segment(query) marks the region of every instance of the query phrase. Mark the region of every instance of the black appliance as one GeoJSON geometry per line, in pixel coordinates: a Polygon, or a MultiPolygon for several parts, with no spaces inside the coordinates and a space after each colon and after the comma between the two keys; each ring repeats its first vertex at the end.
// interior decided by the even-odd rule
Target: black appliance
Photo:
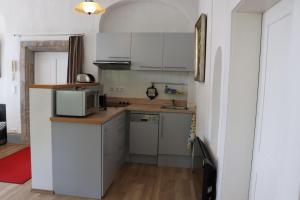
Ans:
{"type": "Polygon", "coordinates": [[[107,110],[107,98],[106,94],[102,95],[99,95],[99,110],[107,110]]]}
{"type": "Polygon", "coordinates": [[[6,105],[4,104],[0,104],[0,145],[3,145],[7,143],[7,133],[6,116],[6,105]]]}
{"type": "Polygon", "coordinates": [[[130,70],[131,66],[131,61],[129,60],[97,60],[93,62],[93,64],[104,70],[130,70]]]}
{"type": "Polygon", "coordinates": [[[194,184],[197,193],[196,194],[199,200],[215,200],[216,198],[216,186],[217,172],[216,167],[210,154],[205,144],[202,140],[197,137],[194,142],[193,145],[193,162],[194,184]],[[196,189],[199,188],[199,190],[196,189]]]}

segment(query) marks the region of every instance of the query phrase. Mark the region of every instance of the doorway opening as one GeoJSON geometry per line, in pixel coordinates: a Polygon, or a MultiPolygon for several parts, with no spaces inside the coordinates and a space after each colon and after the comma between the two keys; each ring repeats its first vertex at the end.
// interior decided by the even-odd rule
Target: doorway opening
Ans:
{"type": "Polygon", "coordinates": [[[62,40],[58,40],[56,41],[22,41],[21,44],[20,67],[20,96],[21,118],[21,139],[23,144],[30,144],[29,111],[29,89],[30,85],[34,84],[35,70],[34,62],[36,57],[34,56],[36,52],[68,52],[68,45],[69,45],[68,41],[62,40]]]}

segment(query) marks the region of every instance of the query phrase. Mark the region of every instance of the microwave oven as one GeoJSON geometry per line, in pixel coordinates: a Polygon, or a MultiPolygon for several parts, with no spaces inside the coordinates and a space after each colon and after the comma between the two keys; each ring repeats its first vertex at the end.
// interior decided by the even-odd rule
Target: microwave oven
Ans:
{"type": "Polygon", "coordinates": [[[87,116],[96,112],[98,108],[98,90],[90,90],[87,89],[83,90],[60,90],[56,91],[56,115],[63,116],[67,116],[82,117],[87,116]]]}

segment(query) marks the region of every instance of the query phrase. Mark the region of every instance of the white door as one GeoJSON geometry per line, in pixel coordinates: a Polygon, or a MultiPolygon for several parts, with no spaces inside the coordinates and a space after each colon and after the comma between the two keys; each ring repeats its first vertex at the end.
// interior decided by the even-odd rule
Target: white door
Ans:
{"type": "Polygon", "coordinates": [[[292,0],[283,0],[263,14],[263,25],[261,61],[260,78],[259,92],[257,114],[257,122],[255,144],[252,176],[250,196],[250,200],[279,200],[278,195],[280,191],[280,175],[282,172],[283,158],[285,153],[286,139],[286,133],[289,121],[288,117],[289,107],[287,101],[290,96],[288,92],[289,85],[289,81],[286,73],[293,68],[287,64],[289,52],[291,29],[292,15],[292,8],[293,4],[292,0]]]}
{"type": "Polygon", "coordinates": [[[67,82],[67,77],[68,57],[68,53],[66,52],[36,52],[35,54],[34,69],[34,80],[35,84],[62,84],[67,82]]]}

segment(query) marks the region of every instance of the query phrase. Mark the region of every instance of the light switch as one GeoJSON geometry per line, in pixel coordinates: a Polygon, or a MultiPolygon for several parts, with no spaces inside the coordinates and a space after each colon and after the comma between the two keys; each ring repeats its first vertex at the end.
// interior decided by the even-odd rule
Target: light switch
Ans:
{"type": "Polygon", "coordinates": [[[12,88],[12,93],[15,94],[17,93],[17,86],[15,84],[12,88]]]}

